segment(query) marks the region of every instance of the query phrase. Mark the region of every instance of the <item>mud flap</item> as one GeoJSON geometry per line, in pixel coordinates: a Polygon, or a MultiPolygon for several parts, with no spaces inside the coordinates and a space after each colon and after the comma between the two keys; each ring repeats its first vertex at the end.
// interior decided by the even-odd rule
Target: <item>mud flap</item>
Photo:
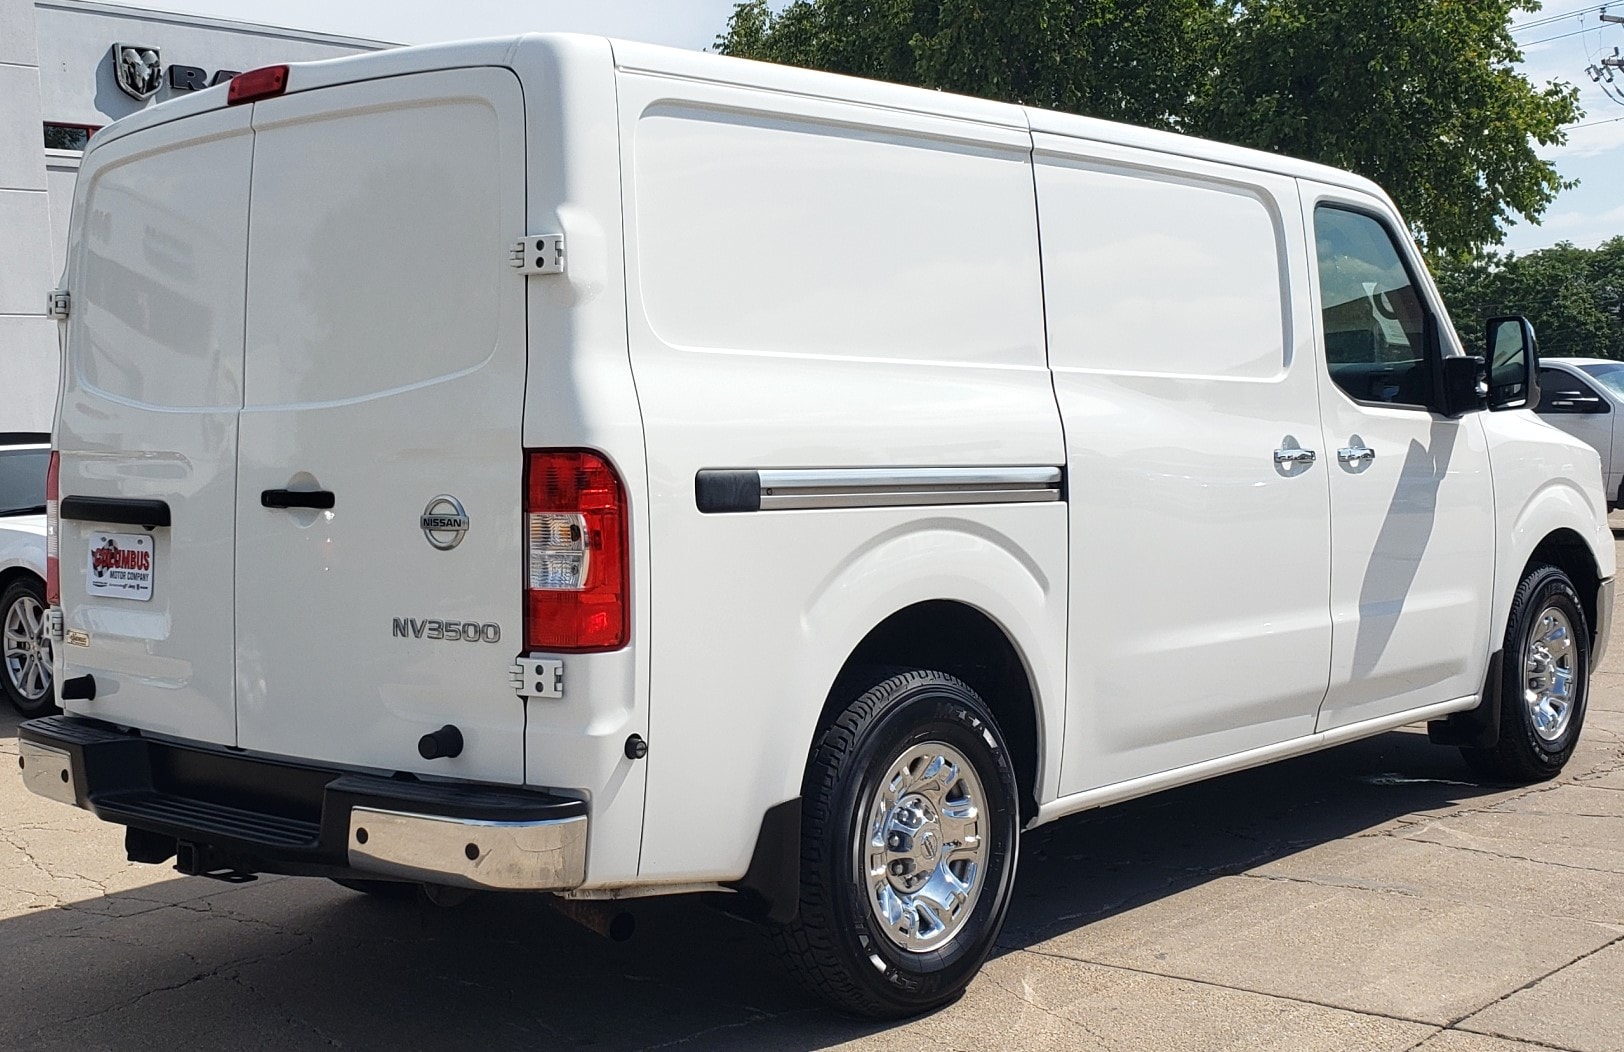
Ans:
{"type": "Polygon", "coordinates": [[[1430,721],[1427,725],[1429,739],[1433,744],[1458,746],[1477,749],[1493,748],[1497,743],[1500,733],[1503,687],[1503,651],[1495,651],[1490,658],[1480,704],[1471,710],[1454,713],[1441,720],[1430,721]]]}

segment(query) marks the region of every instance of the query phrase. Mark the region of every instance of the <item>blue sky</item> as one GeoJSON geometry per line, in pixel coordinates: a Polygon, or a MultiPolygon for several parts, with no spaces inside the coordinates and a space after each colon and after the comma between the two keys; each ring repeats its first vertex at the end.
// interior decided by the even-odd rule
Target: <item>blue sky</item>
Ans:
{"type": "MultiPolygon", "coordinates": [[[[423,0],[136,0],[133,5],[410,43],[541,30],[561,30],[599,33],[695,49],[709,47],[733,8],[733,0],[464,0],[458,3],[423,0]]],[[[1618,47],[1624,55],[1624,25],[1601,23],[1599,5],[1588,0],[1550,0],[1541,11],[1517,13],[1513,20],[1516,38],[1525,47],[1525,72],[1538,83],[1558,78],[1580,86],[1587,115],[1571,132],[1568,144],[1543,150],[1566,178],[1579,180],[1579,186],[1562,194],[1544,215],[1541,225],[1519,224],[1510,230],[1505,247],[1523,253],[1564,239],[1587,248],[1624,231],[1624,70],[1617,71],[1617,101],[1591,80],[1584,70],[1618,47]]],[[[1612,13],[1624,17],[1624,0],[1615,0],[1612,13]]]]}

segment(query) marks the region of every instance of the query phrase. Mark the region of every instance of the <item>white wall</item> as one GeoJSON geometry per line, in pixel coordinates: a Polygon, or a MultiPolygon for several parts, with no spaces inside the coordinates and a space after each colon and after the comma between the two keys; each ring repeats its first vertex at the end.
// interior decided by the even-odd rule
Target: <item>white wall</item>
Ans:
{"type": "Polygon", "coordinates": [[[42,144],[40,89],[33,0],[0,0],[0,431],[49,430],[58,371],[55,325],[40,314],[52,284],[50,265],[50,212],[42,144]]]}

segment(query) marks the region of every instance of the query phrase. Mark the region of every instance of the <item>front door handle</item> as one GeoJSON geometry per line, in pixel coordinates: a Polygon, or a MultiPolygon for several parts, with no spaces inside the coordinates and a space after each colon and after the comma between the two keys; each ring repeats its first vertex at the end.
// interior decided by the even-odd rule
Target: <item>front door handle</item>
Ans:
{"type": "Polygon", "coordinates": [[[261,493],[261,505],[267,508],[306,508],[322,510],[332,509],[335,505],[335,497],[333,493],[325,490],[305,491],[295,491],[284,489],[267,489],[261,493]]]}
{"type": "Polygon", "coordinates": [[[1277,449],[1274,453],[1274,459],[1277,464],[1289,465],[1304,464],[1312,464],[1316,459],[1316,454],[1314,450],[1295,448],[1288,449],[1277,449]]]}
{"type": "Polygon", "coordinates": [[[1338,450],[1338,461],[1347,464],[1356,464],[1373,461],[1376,455],[1373,449],[1362,446],[1344,447],[1338,450]]]}

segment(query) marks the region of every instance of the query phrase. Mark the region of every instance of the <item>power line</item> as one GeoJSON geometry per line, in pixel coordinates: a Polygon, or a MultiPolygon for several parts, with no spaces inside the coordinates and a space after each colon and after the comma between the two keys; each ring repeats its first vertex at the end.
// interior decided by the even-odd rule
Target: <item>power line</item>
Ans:
{"type": "Polygon", "coordinates": [[[1597,27],[1584,27],[1579,29],[1533,41],[1523,42],[1516,45],[1520,48],[1527,48],[1554,41],[1568,38],[1590,32],[1597,27]]]}
{"type": "Polygon", "coordinates": [[[1574,130],[1624,121],[1624,116],[1600,120],[1566,126],[1564,130],[1574,130]]]}
{"type": "Polygon", "coordinates": [[[1516,33],[1527,29],[1540,27],[1605,9],[1609,5],[1604,3],[1587,8],[1555,15],[1546,16],[1511,26],[1509,31],[1516,33]]]}

